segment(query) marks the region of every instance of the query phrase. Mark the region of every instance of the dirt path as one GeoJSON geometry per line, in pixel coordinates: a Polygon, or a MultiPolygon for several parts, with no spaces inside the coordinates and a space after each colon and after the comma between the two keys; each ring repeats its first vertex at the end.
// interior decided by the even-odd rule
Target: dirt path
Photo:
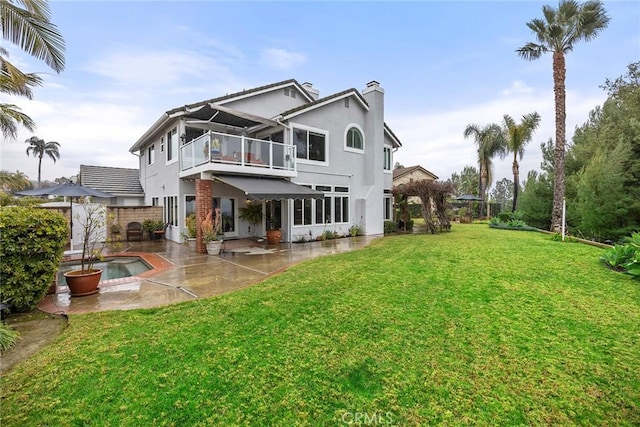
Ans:
{"type": "Polygon", "coordinates": [[[1,355],[0,360],[0,374],[4,373],[20,362],[26,359],[51,342],[67,327],[68,319],[64,316],[45,313],[36,310],[30,313],[11,315],[5,319],[6,323],[14,329],[19,332],[20,336],[14,347],[1,355]]]}

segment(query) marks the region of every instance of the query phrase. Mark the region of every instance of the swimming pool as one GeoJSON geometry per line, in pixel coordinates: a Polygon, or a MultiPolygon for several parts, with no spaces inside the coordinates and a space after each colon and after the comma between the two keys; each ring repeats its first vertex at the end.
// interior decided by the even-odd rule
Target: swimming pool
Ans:
{"type": "MultiPolygon", "coordinates": [[[[144,272],[151,270],[151,267],[141,258],[137,256],[120,256],[116,257],[106,257],[101,261],[93,263],[93,268],[103,270],[101,281],[120,278],[135,276],[144,272]]],[[[58,272],[58,285],[66,285],[66,280],[63,273],[70,271],[80,269],[80,261],[63,262],[58,272]]]]}

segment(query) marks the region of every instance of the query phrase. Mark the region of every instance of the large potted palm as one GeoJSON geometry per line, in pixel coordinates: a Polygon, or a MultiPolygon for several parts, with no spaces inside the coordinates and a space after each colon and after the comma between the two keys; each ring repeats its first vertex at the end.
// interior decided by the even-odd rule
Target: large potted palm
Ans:
{"type": "Polygon", "coordinates": [[[220,232],[221,230],[221,213],[219,208],[215,208],[215,216],[214,218],[213,213],[210,209],[201,223],[202,238],[209,255],[217,255],[221,252],[222,241],[220,232]]]}
{"type": "Polygon", "coordinates": [[[82,256],[80,263],[80,270],[74,270],[64,273],[64,275],[72,297],[92,295],[99,292],[98,286],[103,270],[94,268],[94,262],[102,257],[102,252],[107,242],[105,229],[106,221],[105,207],[100,204],[91,204],[86,201],[82,204],[85,214],[83,219],[80,215],[76,215],[75,218],[82,228],[83,243],[82,256]]]}

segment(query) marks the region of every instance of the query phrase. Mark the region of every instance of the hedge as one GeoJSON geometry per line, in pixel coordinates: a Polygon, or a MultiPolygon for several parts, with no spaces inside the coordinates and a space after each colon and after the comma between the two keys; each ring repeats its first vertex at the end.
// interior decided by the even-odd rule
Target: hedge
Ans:
{"type": "Polygon", "coordinates": [[[19,207],[2,207],[0,212],[0,273],[2,284],[0,291],[0,301],[10,306],[13,312],[31,311],[45,295],[47,290],[54,279],[61,262],[64,248],[69,235],[69,231],[66,219],[60,214],[42,209],[19,207]]]}

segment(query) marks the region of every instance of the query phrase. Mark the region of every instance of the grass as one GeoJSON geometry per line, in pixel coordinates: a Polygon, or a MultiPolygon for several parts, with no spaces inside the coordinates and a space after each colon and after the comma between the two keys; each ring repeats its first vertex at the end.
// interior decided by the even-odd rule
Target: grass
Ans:
{"type": "Polygon", "coordinates": [[[73,315],[67,331],[54,343],[4,376],[1,389],[3,426],[76,425],[127,426],[150,425],[341,425],[348,421],[377,419],[398,425],[454,424],[505,425],[527,424],[638,425],[640,421],[640,282],[602,267],[597,260],[603,250],[580,244],[561,244],[542,234],[489,229],[486,225],[454,225],[452,233],[437,235],[406,235],[381,239],[360,251],[310,260],[245,291],[158,309],[73,315]]]}

